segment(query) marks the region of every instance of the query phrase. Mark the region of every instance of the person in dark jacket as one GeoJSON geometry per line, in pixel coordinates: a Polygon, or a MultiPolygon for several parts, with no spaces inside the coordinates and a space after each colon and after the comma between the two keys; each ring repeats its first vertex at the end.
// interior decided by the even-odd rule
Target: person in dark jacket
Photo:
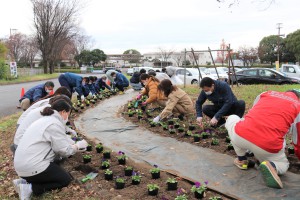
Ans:
{"type": "Polygon", "coordinates": [[[145,69],[142,69],[138,72],[134,72],[131,78],[130,79],[130,84],[134,90],[141,90],[143,86],[140,81],[140,77],[142,73],[143,74],[147,72],[146,71],[145,69]]]}
{"type": "Polygon", "coordinates": [[[32,103],[33,103],[46,96],[52,91],[53,91],[54,85],[55,84],[51,81],[48,81],[44,84],[40,84],[28,90],[24,95],[19,101],[20,102],[20,106],[24,111],[28,109],[32,103]]]}
{"type": "Polygon", "coordinates": [[[95,88],[97,92],[100,92],[101,90],[105,90],[106,87],[108,90],[112,90],[111,87],[106,84],[107,77],[105,76],[107,75],[103,75],[102,77],[97,79],[95,83],[95,88]]]}
{"type": "Polygon", "coordinates": [[[70,92],[73,93],[74,91],[74,90],[78,93],[78,97],[82,99],[82,100],[84,99],[83,92],[83,84],[82,86],[83,79],[82,77],[76,74],[67,72],[68,73],[61,74],[58,79],[61,86],[63,86],[67,87],[70,92]]]}
{"type": "Polygon", "coordinates": [[[245,108],[245,101],[241,100],[237,100],[230,87],[227,83],[222,81],[214,80],[208,77],[206,77],[201,80],[200,86],[202,90],[196,102],[197,123],[202,127],[202,116],[203,118],[202,112],[210,118],[211,118],[210,123],[212,125],[219,125],[217,126],[224,125],[225,121],[224,117],[230,115],[234,114],[240,117],[244,116],[245,108]],[[206,105],[202,107],[203,104],[207,99],[213,103],[213,105],[206,105]]]}
{"type": "Polygon", "coordinates": [[[113,72],[112,71],[111,76],[114,80],[114,83],[115,87],[119,89],[120,90],[120,94],[123,94],[124,92],[124,87],[128,87],[129,86],[129,82],[127,78],[121,73],[117,72],[118,73],[113,72]]]}
{"type": "Polygon", "coordinates": [[[94,84],[95,80],[94,76],[89,76],[89,80],[88,84],[89,90],[93,96],[96,92],[96,90],[94,84]]]}
{"type": "Polygon", "coordinates": [[[84,97],[86,97],[90,94],[91,94],[90,88],[88,83],[89,83],[90,80],[89,77],[83,77],[82,84],[83,89],[83,93],[84,97]]]}

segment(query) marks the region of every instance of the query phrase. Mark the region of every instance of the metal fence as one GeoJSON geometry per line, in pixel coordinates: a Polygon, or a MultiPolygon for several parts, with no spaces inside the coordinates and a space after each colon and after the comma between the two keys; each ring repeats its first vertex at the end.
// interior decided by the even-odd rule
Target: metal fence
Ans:
{"type": "Polygon", "coordinates": [[[37,68],[39,69],[35,68],[19,68],[17,69],[18,73],[19,78],[20,77],[27,76],[31,76],[35,75],[42,74],[44,73],[43,69],[37,68]]]}

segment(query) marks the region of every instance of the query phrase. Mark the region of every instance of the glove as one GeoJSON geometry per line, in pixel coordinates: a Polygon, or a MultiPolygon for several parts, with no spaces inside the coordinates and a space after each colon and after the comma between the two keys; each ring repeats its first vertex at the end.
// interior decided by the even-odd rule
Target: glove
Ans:
{"type": "Polygon", "coordinates": [[[218,122],[218,120],[214,117],[213,117],[210,122],[211,125],[216,125],[218,122]]]}
{"type": "Polygon", "coordinates": [[[87,146],[88,146],[88,142],[87,144],[86,140],[80,140],[82,141],[78,141],[75,145],[77,147],[77,151],[82,152],[80,151],[85,151],[87,146]]]}
{"type": "Polygon", "coordinates": [[[144,106],[147,105],[147,104],[146,100],[145,102],[142,102],[143,107],[144,106]]]}
{"type": "Polygon", "coordinates": [[[76,131],[71,129],[70,132],[72,137],[77,137],[77,135],[76,131]]]}
{"type": "Polygon", "coordinates": [[[84,101],[84,95],[81,95],[81,101],[84,101]]]}
{"type": "Polygon", "coordinates": [[[158,123],[160,120],[160,116],[158,116],[154,118],[153,121],[153,122],[158,123]]]}
{"type": "Polygon", "coordinates": [[[197,117],[197,121],[199,126],[203,128],[202,119],[202,117],[197,117]]]}
{"type": "Polygon", "coordinates": [[[142,96],[142,94],[138,94],[136,97],[136,100],[139,100],[142,96]]]}

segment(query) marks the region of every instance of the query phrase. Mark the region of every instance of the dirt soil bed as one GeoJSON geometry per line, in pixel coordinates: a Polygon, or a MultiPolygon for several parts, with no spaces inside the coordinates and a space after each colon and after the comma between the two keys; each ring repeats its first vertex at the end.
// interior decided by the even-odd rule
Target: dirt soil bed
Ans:
{"type": "MultiPolygon", "coordinates": [[[[92,146],[92,151],[89,152],[77,153],[60,164],[73,176],[74,180],[69,186],[60,190],[49,192],[40,197],[33,197],[32,199],[100,199],[106,200],[117,199],[139,199],[143,200],[154,199],[159,199],[168,200],[175,199],[178,191],[168,191],[166,188],[166,180],[175,176],[161,171],[161,179],[152,179],[151,175],[149,171],[152,167],[147,164],[141,164],[133,162],[130,158],[126,161],[126,166],[132,166],[135,172],[139,172],[142,177],[140,185],[131,185],[131,177],[124,177],[124,170],[125,166],[118,164],[116,152],[112,152],[111,159],[109,159],[111,165],[109,169],[113,171],[114,176],[114,180],[110,181],[106,181],[104,178],[104,171],[100,168],[103,155],[102,153],[97,153],[95,149],[96,144],[92,141],[86,139],[92,146]],[[147,192],[147,184],[152,184],[150,183],[156,184],[160,187],[158,195],[153,197],[149,196],[147,192]],[[118,190],[115,187],[115,179],[118,177],[123,177],[126,183],[124,189],[118,190]],[[90,180],[85,183],[81,183],[81,179],[91,172],[97,172],[98,176],[94,180],[90,180]],[[84,165],[82,156],[87,154],[92,156],[90,163],[84,165]]],[[[0,199],[18,199],[18,195],[14,190],[12,180],[18,178],[18,177],[13,167],[13,159],[11,151],[9,149],[10,144],[12,144],[15,131],[15,126],[18,116],[14,116],[13,123],[4,129],[0,129],[0,183],[1,187],[0,192],[0,199]]],[[[178,177],[177,176],[178,186],[181,190],[183,195],[185,193],[188,199],[195,199],[193,194],[190,190],[193,185],[189,182],[178,177]]],[[[208,199],[212,197],[218,196],[224,199],[234,199],[218,193],[209,189],[207,189],[206,196],[202,199],[208,199]]],[[[86,110],[86,108],[84,109],[72,114],[70,118],[70,126],[74,126],[73,121],[77,116],[77,115],[86,110]]],[[[80,137],[85,138],[82,134],[77,130],[80,137]]],[[[91,105],[87,108],[91,109],[96,105],[91,105]]],[[[204,182],[206,180],[199,180],[200,182],[204,182]]]]}
{"type": "MultiPolygon", "coordinates": [[[[176,139],[180,141],[187,142],[200,147],[209,148],[214,150],[220,153],[227,154],[233,157],[237,156],[236,155],[233,149],[229,150],[228,147],[230,141],[227,140],[228,135],[227,131],[225,127],[218,128],[209,126],[209,119],[204,117],[204,129],[200,128],[196,123],[196,118],[191,118],[187,119],[186,117],[182,120],[175,118],[170,120],[180,125],[178,126],[185,130],[181,133],[178,128],[175,128],[175,125],[169,125],[167,121],[154,125],[156,126],[151,125],[151,121],[154,117],[158,116],[162,109],[162,108],[155,106],[147,106],[144,112],[142,109],[140,103],[138,106],[134,106],[136,101],[134,100],[123,106],[123,107],[120,111],[123,117],[128,120],[141,127],[143,127],[155,133],[165,137],[171,137],[176,139]],[[204,140],[200,135],[200,142],[194,142],[194,137],[186,134],[189,129],[189,125],[192,125],[196,128],[188,133],[193,134],[207,132],[208,137],[204,140]],[[212,144],[213,137],[218,140],[219,144],[215,145],[212,144]],[[175,133],[171,134],[170,129],[175,130],[175,133]],[[133,112],[133,116],[129,116],[129,112],[133,112]]],[[[300,174],[300,162],[297,157],[293,154],[288,154],[288,147],[291,146],[291,138],[290,133],[286,139],[287,143],[286,152],[287,157],[290,163],[289,171],[295,173],[300,174]]],[[[250,155],[249,159],[257,163],[258,162],[255,158],[250,155]]],[[[195,98],[192,99],[195,100],[195,98]]]]}

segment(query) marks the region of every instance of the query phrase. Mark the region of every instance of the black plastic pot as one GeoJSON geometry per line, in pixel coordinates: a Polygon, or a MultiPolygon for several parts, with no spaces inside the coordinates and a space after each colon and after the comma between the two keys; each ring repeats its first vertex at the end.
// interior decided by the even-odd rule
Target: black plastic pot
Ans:
{"type": "Polygon", "coordinates": [[[169,183],[168,181],[167,186],[167,190],[177,190],[177,188],[178,182],[173,183],[169,183]]]}
{"type": "Polygon", "coordinates": [[[81,106],[81,109],[84,109],[84,106],[81,106]]]}
{"type": "Polygon", "coordinates": [[[150,124],[151,127],[155,127],[157,125],[153,124],[150,124]]]}
{"type": "Polygon", "coordinates": [[[226,143],[230,143],[231,141],[232,140],[228,137],[226,137],[225,141],[226,143]]]}
{"type": "Polygon", "coordinates": [[[170,135],[171,134],[175,134],[175,130],[169,130],[170,135]]]}
{"type": "Polygon", "coordinates": [[[148,189],[148,195],[152,196],[156,196],[158,193],[158,189],[157,189],[150,191],[148,189]]]}
{"type": "Polygon", "coordinates": [[[227,150],[230,151],[230,150],[234,150],[233,146],[227,146],[227,150]]]}
{"type": "Polygon", "coordinates": [[[144,116],[138,115],[138,119],[142,119],[143,117],[144,116]]]}
{"type": "Polygon", "coordinates": [[[294,149],[288,148],[288,153],[290,154],[294,154],[294,149]]]}
{"type": "Polygon", "coordinates": [[[179,124],[175,124],[174,127],[175,128],[177,129],[181,126],[179,124]]]}
{"type": "Polygon", "coordinates": [[[200,199],[202,199],[204,195],[204,192],[201,193],[195,192],[194,193],[195,198],[200,199]]]}
{"type": "Polygon", "coordinates": [[[145,111],[146,110],[146,106],[141,106],[141,110],[145,111]]]}
{"type": "Polygon", "coordinates": [[[152,179],[159,179],[160,177],[160,172],[156,173],[151,173],[152,177],[152,179]]]}
{"type": "Polygon", "coordinates": [[[174,125],[174,121],[168,121],[168,125],[174,125]]]}
{"type": "Polygon", "coordinates": [[[183,131],[184,133],[184,129],[178,129],[178,132],[182,133],[183,131]]]}
{"type": "Polygon", "coordinates": [[[116,189],[123,189],[125,187],[125,183],[122,183],[116,182],[116,189]]]}
{"type": "Polygon", "coordinates": [[[126,163],[126,159],[118,159],[118,163],[121,165],[125,165],[126,163]]]}
{"type": "Polygon", "coordinates": [[[107,153],[103,153],[103,158],[108,159],[112,158],[111,157],[110,152],[105,152],[107,153]]]}
{"type": "Polygon", "coordinates": [[[103,147],[96,147],[96,149],[97,153],[101,153],[103,151],[103,147]]]}
{"type": "Polygon", "coordinates": [[[193,139],[194,137],[194,142],[199,142],[200,141],[200,137],[195,137],[194,135],[193,139]]]}
{"type": "Polygon", "coordinates": [[[90,104],[86,104],[86,106],[90,106],[90,104]]]}
{"type": "Polygon", "coordinates": [[[110,166],[103,165],[105,166],[102,165],[101,167],[104,171],[104,169],[108,169],[110,166]]]}
{"type": "Polygon", "coordinates": [[[163,127],[163,130],[168,130],[168,127],[163,127]]]}
{"type": "Polygon", "coordinates": [[[105,180],[113,180],[113,174],[105,174],[105,180]]]}
{"type": "Polygon", "coordinates": [[[125,176],[132,176],[133,170],[134,169],[128,170],[124,169],[125,173],[125,176]]]}
{"type": "Polygon", "coordinates": [[[140,183],[140,181],[132,180],[132,184],[135,185],[139,185],[140,183]]]}
{"type": "Polygon", "coordinates": [[[91,162],[91,158],[83,158],[84,165],[85,164],[86,164],[90,162],[91,162]]]}
{"type": "Polygon", "coordinates": [[[192,135],[189,135],[186,131],[184,136],[186,137],[190,137],[192,135]]]}
{"type": "Polygon", "coordinates": [[[202,139],[207,139],[208,137],[208,135],[202,135],[202,139]]]}
{"type": "Polygon", "coordinates": [[[191,131],[195,130],[196,127],[194,125],[190,125],[189,128],[190,132],[191,131]]]}
{"type": "Polygon", "coordinates": [[[133,114],[129,113],[128,115],[129,117],[133,117],[133,114]]]}
{"type": "Polygon", "coordinates": [[[91,147],[90,145],[86,147],[86,151],[92,151],[92,145],[91,147]]]}

